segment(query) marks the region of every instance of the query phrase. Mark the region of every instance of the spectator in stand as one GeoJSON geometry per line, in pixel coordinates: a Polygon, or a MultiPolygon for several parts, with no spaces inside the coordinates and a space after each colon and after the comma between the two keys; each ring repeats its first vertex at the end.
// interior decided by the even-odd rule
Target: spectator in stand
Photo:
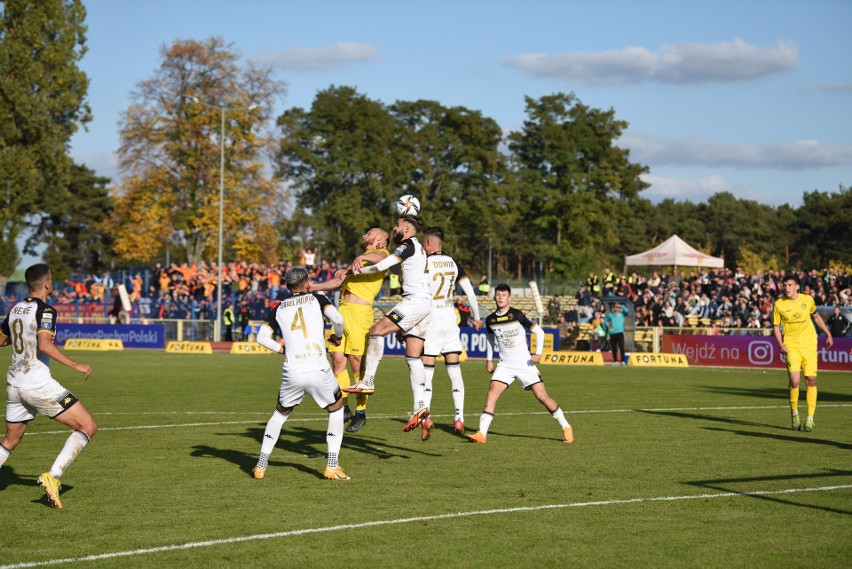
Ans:
{"type": "Polygon", "coordinates": [[[825,321],[831,333],[834,338],[844,337],[849,329],[850,327],[850,323],[843,314],[839,305],[835,305],[833,312],[833,314],[825,321]]]}
{"type": "Polygon", "coordinates": [[[547,302],[546,309],[546,322],[549,324],[556,324],[561,313],[562,312],[561,308],[560,295],[555,295],[547,302]]]}
{"type": "Polygon", "coordinates": [[[581,285],[579,290],[576,294],[575,297],[577,301],[579,316],[585,321],[592,317],[592,312],[591,308],[592,300],[592,296],[587,285],[581,285]]]}

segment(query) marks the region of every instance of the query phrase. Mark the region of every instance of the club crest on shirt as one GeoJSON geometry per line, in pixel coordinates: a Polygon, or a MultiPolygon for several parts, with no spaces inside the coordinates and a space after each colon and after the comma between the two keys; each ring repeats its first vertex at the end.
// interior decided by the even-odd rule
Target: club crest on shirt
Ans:
{"type": "Polygon", "coordinates": [[[47,321],[43,321],[41,325],[42,328],[46,329],[50,329],[51,327],[51,322],[47,321]]]}

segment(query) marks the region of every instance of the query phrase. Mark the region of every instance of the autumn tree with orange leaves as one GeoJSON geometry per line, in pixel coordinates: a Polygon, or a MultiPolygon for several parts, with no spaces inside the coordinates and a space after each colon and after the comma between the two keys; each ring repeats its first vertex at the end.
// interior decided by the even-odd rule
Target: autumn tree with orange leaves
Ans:
{"type": "Polygon", "coordinates": [[[240,55],[220,37],[202,41],[178,40],[162,49],[162,62],[151,78],[141,82],[132,94],[133,103],[125,112],[120,127],[119,165],[124,176],[114,189],[115,208],[110,230],[115,240],[115,250],[122,258],[145,262],[156,258],[165,248],[184,249],[189,264],[214,257],[218,242],[220,191],[220,155],[224,143],[223,210],[223,241],[226,257],[268,262],[276,258],[277,233],[274,222],[286,197],[282,186],[272,178],[267,162],[274,141],[267,130],[276,98],[285,93],[285,84],[271,78],[270,70],[240,63],[240,55]]]}

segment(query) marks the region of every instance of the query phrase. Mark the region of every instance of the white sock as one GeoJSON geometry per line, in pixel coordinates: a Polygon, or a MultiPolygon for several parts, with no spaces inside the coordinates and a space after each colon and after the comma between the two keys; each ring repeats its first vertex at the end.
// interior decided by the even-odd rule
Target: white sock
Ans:
{"type": "Polygon", "coordinates": [[[327,466],[335,469],[338,465],[338,457],[342,444],[344,428],[343,408],[336,411],[329,413],[328,429],[326,439],[328,450],[328,459],[327,466]]]}
{"type": "Polygon", "coordinates": [[[424,382],[425,370],[422,362],[419,357],[413,357],[405,356],[410,372],[410,378],[413,396],[414,408],[415,412],[425,407],[425,389],[424,382]]]}
{"type": "Polygon", "coordinates": [[[493,419],[494,415],[490,413],[483,411],[480,417],[479,431],[484,435],[487,435],[488,430],[493,419]]]}
{"type": "Polygon", "coordinates": [[[276,409],[266,425],[260,453],[270,456],[279,438],[284,423],[285,423],[289,416],[282,413],[276,409]]]}
{"type": "Polygon", "coordinates": [[[62,477],[63,473],[74,460],[79,453],[89,442],[89,437],[81,431],[74,430],[68,438],[62,450],[59,454],[50,470],[51,475],[58,479],[62,477]]]}
{"type": "Polygon", "coordinates": [[[10,450],[1,445],[0,446],[0,468],[4,464],[11,454],[10,450]]]}
{"type": "Polygon", "coordinates": [[[464,403],[465,389],[460,365],[456,363],[454,364],[447,364],[447,371],[451,382],[452,390],[452,396],[455,409],[455,420],[464,422],[464,403]]]}
{"type": "Polygon", "coordinates": [[[423,383],[424,387],[424,406],[431,409],[431,404],[433,392],[432,386],[433,384],[433,378],[435,371],[435,365],[424,365],[424,379],[423,383]]]}
{"type": "Polygon", "coordinates": [[[563,412],[559,406],[550,414],[554,417],[563,429],[571,426],[566,419],[563,412]]]}
{"type": "Polygon", "coordinates": [[[368,385],[374,386],[376,372],[384,353],[384,337],[379,335],[371,335],[368,340],[366,352],[365,372],[361,379],[368,385]]]}

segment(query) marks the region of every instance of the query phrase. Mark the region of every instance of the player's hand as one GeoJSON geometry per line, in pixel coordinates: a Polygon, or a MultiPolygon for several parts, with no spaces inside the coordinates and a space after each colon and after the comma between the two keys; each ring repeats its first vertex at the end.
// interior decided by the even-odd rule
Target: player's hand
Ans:
{"type": "Polygon", "coordinates": [[[486,363],[486,369],[487,373],[492,374],[493,374],[494,370],[494,364],[492,360],[487,360],[486,363]]]}
{"type": "Polygon", "coordinates": [[[351,267],[345,267],[347,268],[338,269],[334,274],[334,280],[339,279],[342,281],[349,272],[350,268],[351,267]]]}
{"type": "Polygon", "coordinates": [[[830,334],[826,336],[825,345],[827,349],[832,347],[833,345],[833,338],[830,334]]]}
{"type": "Polygon", "coordinates": [[[357,256],[350,267],[351,271],[355,274],[359,274],[361,269],[363,266],[363,261],[362,256],[357,256]]]}
{"type": "Polygon", "coordinates": [[[87,380],[91,376],[92,370],[91,366],[86,364],[81,364],[77,363],[74,367],[75,371],[79,372],[84,374],[84,380],[87,380]]]}
{"type": "Polygon", "coordinates": [[[482,329],[483,325],[482,321],[477,319],[472,322],[472,327],[473,325],[474,329],[478,331],[482,329]]]}
{"type": "Polygon", "coordinates": [[[405,344],[405,337],[402,331],[403,330],[398,330],[395,335],[396,336],[396,340],[401,344],[405,344]]]}
{"type": "Polygon", "coordinates": [[[788,352],[786,345],[787,344],[782,343],[779,347],[780,351],[785,354],[788,352]]]}
{"type": "Polygon", "coordinates": [[[541,355],[539,354],[533,354],[531,357],[531,362],[534,364],[538,364],[541,359],[541,355]]]}
{"type": "Polygon", "coordinates": [[[341,338],[335,334],[331,334],[328,339],[329,343],[330,343],[335,346],[339,346],[341,342],[341,338]]]}

